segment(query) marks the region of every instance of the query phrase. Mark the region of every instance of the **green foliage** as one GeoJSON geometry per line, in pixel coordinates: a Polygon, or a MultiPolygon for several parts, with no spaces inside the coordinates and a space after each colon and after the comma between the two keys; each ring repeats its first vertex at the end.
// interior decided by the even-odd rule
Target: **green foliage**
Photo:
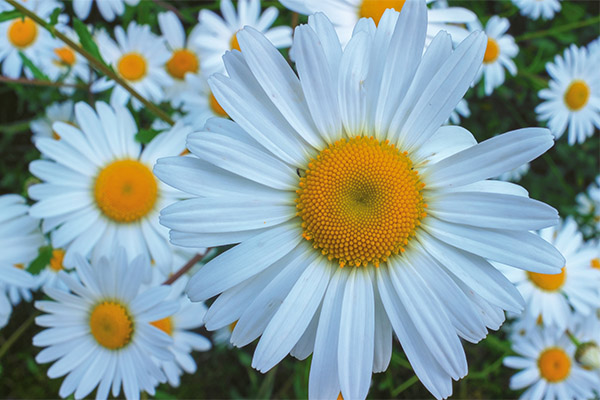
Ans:
{"type": "Polygon", "coordinates": [[[38,257],[37,257],[31,262],[27,268],[27,271],[34,275],[39,274],[49,263],[52,257],[53,250],[51,246],[45,246],[40,248],[38,257]]]}
{"type": "Polygon", "coordinates": [[[12,9],[14,10],[11,10],[0,13],[0,22],[3,22],[11,20],[17,18],[23,17],[23,15],[20,11],[16,10],[12,9]]]}
{"type": "Polygon", "coordinates": [[[19,51],[19,55],[22,60],[24,67],[28,68],[32,73],[35,78],[44,81],[49,81],[49,80],[48,76],[43,73],[23,52],[19,51]]]}
{"type": "Polygon", "coordinates": [[[74,17],[73,20],[73,27],[78,36],[80,43],[84,50],[88,51],[92,56],[101,62],[107,67],[110,68],[106,62],[103,59],[100,53],[97,45],[93,39],[88,29],[84,23],[78,19],[74,17]]]}
{"type": "Polygon", "coordinates": [[[161,132],[160,130],[152,129],[141,129],[136,133],[135,137],[136,141],[137,141],[143,144],[147,144],[156,136],[161,132]]]}

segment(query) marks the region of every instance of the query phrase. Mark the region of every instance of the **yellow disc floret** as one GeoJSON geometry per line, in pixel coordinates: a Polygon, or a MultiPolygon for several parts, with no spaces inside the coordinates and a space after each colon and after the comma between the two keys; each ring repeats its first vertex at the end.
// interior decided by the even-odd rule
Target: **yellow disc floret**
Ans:
{"type": "Polygon", "coordinates": [[[147,65],[146,61],[144,57],[137,53],[128,53],[122,56],[118,62],[118,71],[121,76],[127,80],[132,81],[136,81],[142,79],[146,74],[147,69],[147,65]]]}
{"type": "Polygon", "coordinates": [[[144,164],[136,160],[118,160],[109,164],[100,171],[96,179],[94,187],[94,196],[97,206],[105,216],[117,222],[124,223],[134,222],[146,216],[154,207],[158,194],[158,187],[156,179],[149,168],[144,164]]]}
{"type": "Polygon", "coordinates": [[[8,38],[11,43],[16,47],[22,49],[27,47],[31,45],[35,40],[37,36],[38,32],[38,28],[35,22],[29,18],[18,18],[11,24],[8,30],[8,38]]]}
{"type": "Polygon", "coordinates": [[[192,52],[186,49],[180,49],[175,51],[174,51],[172,56],[166,64],[166,68],[169,74],[173,77],[182,80],[187,72],[196,73],[199,68],[199,64],[197,56],[192,52]]]}
{"type": "Polygon", "coordinates": [[[70,48],[67,46],[59,48],[55,48],[54,51],[55,55],[57,56],[59,60],[58,62],[63,65],[69,67],[74,65],[76,60],[76,56],[74,51],[70,48]]]}
{"type": "Polygon", "coordinates": [[[583,108],[587,104],[590,94],[590,89],[586,82],[579,80],[574,80],[569,86],[566,91],[564,95],[564,101],[568,108],[573,111],[577,111],[583,108]]]}
{"type": "Polygon", "coordinates": [[[487,63],[492,63],[496,61],[500,54],[500,49],[498,44],[495,39],[489,38],[488,39],[483,61],[483,63],[489,64],[487,63]]]}
{"type": "Polygon", "coordinates": [[[170,336],[172,335],[173,328],[173,324],[170,316],[165,318],[151,322],[150,324],[161,330],[166,333],[170,336]]]}
{"type": "Polygon", "coordinates": [[[228,115],[227,113],[218,102],[212,92],[211,92],[209,96],[209,103],[210,107],[214,113],[220,116],[228,118],[228,115]]]}
{"type": "Polygon", "coordinates": [[[425,216],[422,190],[424,186],[406,153],[402,153],[387,141],[381,142],[371,137],[357,137],[347,140],[343,138],[321,151],[316,158],[310,161],[304,175],[300,180],[296,201],[297,213],[302,219],[303,236],[331,260],[336,259],[340,265],[366,266],[370,263],[377,266],[392,255],[402,252],[425,216]]]}
{"type": "Polygon", "coordinates": [[[56,272],[60,271],[60,270],[64,269],[63,262],[65,254],[65,251],[61,249],[54,249],[52,252],[52,257],[51,257],[49,265],[50,269],[56,272]]]}
{"type": "Polygon", "coordinates": [[[109,301],[105,301],[95,306],[90,316],[89,324],[91,332],[96,341],[102,346],[108,349],[113,350],[119,349],[128,344],[131,340],[133,329],[133,322],[125,307],[118,303],[109,301]]]}
{"type": "Polygon", "coordinates": [[[372,18],[377,25],[380,19],[387,8],[393,9],[398,12],[401,12],[405,2],[405,0],[363,0],[360,7],[359,12],[359,18],[372,18]]]}
{"type": "Polygon", "coordinates": [[[238,40],[237,39],[237,32],[235,32],[232,36],[231,40],[230,41],[230,49],[232,50],[236,50],[241,51],[238,40]]]}
{"type": "Polygon", "coordinates": [[[531,282],[536,286],[541,289],[547,291],[556,291],[560,289],[563,285],[565,281],[566,277],[566,271],[564,266],[559,274],[546,274],[531,272],[527,272],[528,277],[531,282]]]}
{"type": "Polygon", "coordinates": [[[549,382],[556,383],[565,380],[569,375],[571,367],[571,362],[570,358],[562,348],[548,348],[541,353],[538,360],[538,367],[542,378],[549,382]]]}
{"type": "Polygon", "coordinates": [[[596,269],[600,269],[600,258],[593,258],[590,263],[591,267],[596,269]]]}

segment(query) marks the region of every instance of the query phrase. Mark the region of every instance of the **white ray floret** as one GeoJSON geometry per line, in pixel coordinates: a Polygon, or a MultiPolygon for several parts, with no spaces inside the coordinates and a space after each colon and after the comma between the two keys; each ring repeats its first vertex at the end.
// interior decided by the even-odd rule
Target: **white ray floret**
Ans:
{"type": "Polygon", "coordinates": [[[43,117],[33,120],[30,125],[33,134],[32,141],[35,142],[40,138],[50,138],[59,139],[59,136],[53,131],[52,126],[54,123],[59,121],[64,123],[73,124],[75,119],[74,110],[74,105],[72,101],[68,100],[61,103],[57,102],[52,104],[45,109],[45,114],[43,117]]]}
{"type": "MultiPolygon", "coordinates": [[[[97,0],[96,4],[100,13],[105,20],[110,22],[114,20],[116,16],[119,16],[123,14],[125,10],[125,5],[134,6],[138,4],[140,0],[97,0]]],[[[75,13],[78,18],[84,20],[89,16],[92,6],[93,0],[73,0],[72,4],[75,13]]]]}
{"type": "Polygon", "coordinates": [[[511,0],[520,10],[521,15],[528,17],[534,20],[541,18],[544,20],[550,20],[554,18],[555,14],[561,10],[561,0],[511,0]]]}

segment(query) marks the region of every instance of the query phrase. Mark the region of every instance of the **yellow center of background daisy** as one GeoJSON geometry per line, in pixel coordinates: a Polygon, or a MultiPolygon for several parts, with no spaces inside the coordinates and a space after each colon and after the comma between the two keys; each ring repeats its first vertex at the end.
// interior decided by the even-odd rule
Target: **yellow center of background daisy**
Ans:
{"type": "Polygon", "coordinates": [[[8,37],[11,43],[16,47],[21,48],[25,48],[32,44],[37,36],[37,26],[34,21],[29,18],[18,18],[11,24],[8,30],[8,37]]]}
{"type": "Polygon", "coordinates": [[[241,51],[238,40],[237,39],[237,32],[235,32],[232,36],[231,40],[230,41],[230,49],[232,50],[236,50],[241,51]]]}
{"type": "Polygon", "coordinates": [[[165,318],[151,322],[150,324],[161,330],[166,333],[170,336],[172,335],[173,327],[171,317],[167,317],[165,318]]]}
{"type": "Polygon", "coordinates": [[[549,348],[542,352],[538,360],[538,367],[540,371],[540,375],[546,380],[553,383],[562,381],[567,378],[570,372],[571,362],[569,357],[565,352],[565,351],[559,348],[549,348]]]}
{"type": "Polygon", "coordinates": [[[220,116],[225,117],[227,118],[228,116],[227,112],[223,109],[216,99],[212,92],[211,92],[209,96],[209,103],[210,107],[214,113],[220,116]]]}
{"type": "Polygon", "coordinates": [[[600,269],[600,259],[598,258],[593,258],[590,263],[591,267],[596,269],[600,269]]]}
{"type": "Polygon", "coordinates": [[[55,47],[54,52],[59,59],[59,63],[61,63],[66,66],[72,66],[75,64],[76,58],[75,54],[73,50],[66,46],[61,48],[56,48],[55,47]]]}
{"type": "Polygon", "coordinates": [[[106,301],[97,305],[92,311],[89,322],[92,335],[100,345],[111,350],[115,350],[123,347],[131,341],[131,335],[133,331],[133,322],[126,309],[120,304],[113,302],[106,301]]]}
{"type": "Polygon", "coordinates": [[[573,111],[577,111],[584,107],[587,103],[590,95],[590,89],[588,85],[584,81],[580,80],[574,80],[569,86],[565,93],[564,97],[564,101],[568,108],[573,111]]]}
{"type": "Polygon", "coordinates": [[[113,162],[102,169],[96,179],[94,187],[94,197],[97,205],[105,216],[117,222],[126,223],[137,221],[149,213],[153,208],[158,196],[158,187],[157,182],[151,170],[141,162],[134,160],[119,160],[113,162]]]}
{"type": "Polygon", "coordinates": [[[166,64],[166,68],[169,74],[175,78],[182,80],[188,72],[196,73],[198,71],[199,67],[198,59],[194,53],[186,49],[181,49],[175,51],[170,59],[166,64]]]}
{"type": "Polygon", "coordinates": [[[146,61],[140,54],[136,53],[127,53],[121,57],[118,63],[118,70],[120,75],[127,80],[131,81],[135,81],[141,79],[146,75],[147,65],[146,61]]]}
{"type": "Polygon", "coordinates": [[[63,264],[64,257],[65,253],[65,251],[61,249],[54,249],[52,252],[52,257],[51,257],[49,265],[52,270],[56,272],[60,271],[60,270],[64,269],[63,264]]]}
{"type": "Polygon", "coordinates": [[[531,272],[527,272],[528,277],[531,282],[539,288],[543,290],[550,291],[555,291],[561,288],[565,282],[566,276],[566,271],[564,266],[559,274],[546,274],[531,272]]]}
{"type": "Polygon", "coordinates": [[[404,6],[405,0],[363,0],[360,7],[359,12],[359,18],[372,18],[377,25],[385,10],[389,8],[394,10],[400,12],[404,6]]]}
{"type": "Polygon", "coordinates": [[[487,44],[484,56],[483,63],[492,63],[498,59],[500,53],[500,49],[498,43],[493,39],[488,37],[487,44]]]}
{"type": "Polygon", "coordinates": [[[300,180],[296,201],[297,213],[302,219],[303,237],[313,242],[313,246],[329,258],[337,260],[340,265],[366,266],[371,263],[377,266],[389,257],[402,251],[426,214],[421,192],[424,186],[406,153],[402,153],[393,145],[366,137],[356,137],[348,140],[341,139],[320,152],[316,159],[311,159],[304,176],[300,180]]]}

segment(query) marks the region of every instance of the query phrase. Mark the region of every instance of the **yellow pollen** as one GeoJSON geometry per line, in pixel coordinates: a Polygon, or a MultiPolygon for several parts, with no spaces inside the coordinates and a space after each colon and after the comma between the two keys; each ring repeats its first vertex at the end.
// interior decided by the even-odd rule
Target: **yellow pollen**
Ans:
{"type": "Polygon", "coordinates": [[[52,270],[56,272],[60,271],[60,270],[64,269],[63,265],[63,261],[65,253],[65,251],[61,249],[54,249],[52,252],[52,257],[51,257],[49,265],[52,270]]]}
{"type": "Polygon", "coordinates": [[[55,48],[54,51],[55,55],[59,58],[61,64],[67,66],[72,66],[75,64],[76,58],[74,51],[70,48],[66,46],[65,47],[59,48],[55,48]]]}
{"type": "Polygon", "coordinates": [[[389,9],[393,9],[398,12],[401,12],[405,2],[405,0],[363,0],[360,7],[359,12],[359,18],[372,18],[377,26],[385,10],[389,8],[389,9]]]}
{"type": "Polygon", "coordinates": [[[562,381],[569,376],[571,365],[570,357],[560,348],[548,348],[542,352],[538,360],[538,367],[542,378],[549,382],[554,383],[562,381]]]}
{"type": "Polygon", "coordinates": [[[587,104],[590,94],[590,89],[588,85],[584,81],[580,80],[574,80],[569,86],[564,95],[564,101],[568,108],[572,111],[577,111],[583,108],[587,104]]]}
{"type": "Polygon", "coordinates": [[[22,263],[18,263],[13,265],[15,268],[24,270],[25,269],[25,265],[22,263]]]}
{"type": "Polygon", "coordinates": [[[596,269],[600,269],[600,259],[598,258],[593,258],[590,263],[591,267],[596,269]]]}
{"type": "Polygon", "coordinates": [[[483,62],[487,64],[495,62],[499,56],[500,52],[500,49],[498,44],[494,39],[490,38],[488,38],[485,52],[483,62]]]}
{"type": "Polygon", "coordinates": [[[546,291],[555,291],[561,288],[564,283],[566,278],[566,272],[564,266],[559,274],[546,274],[531,272],[527,272],[528,277],[531,282],[539,288],[546,291]]]}
{"type": "Polygon", "coordinates": [[[237,32],[235,32],[232,36],[231,40],[230,41],[230,49],[232,50],[236,50],[241,51],[237,38],[237,32]]]}
{"type": "Polygon", "coordinates": [[[11,43],[16,47],[22,49],[27,47],[33,43],[37,37],[37,33],[38,29],[36,23],[29,18],[18,18],[11,24],[8,30],[8,38],[11,43]]]}
{"type": "Polygon", "coordinates": [[[136,160],[118,160],[109,164],[101,170],[96,178],[94,189],[94,197],[97,205],[106,217],[120,223],[128,223],[136,221],[142,218],[152,210],[158,197],[158,187],[157,182],[151,170],[144,164],[136,160]]]}
{"type": "Polygon", "coordinates": [[[220,116],[227,118],[228,116],[227,112],[223,109],[216,99],[212,92],[211,92],[209,96],[209,104],[214,113],[220,116]]]}
{"type": "Polygon", "coordinates": [[[182,80],[188,72],[196,73],[199,68],[199,64],[197,56],[192,52],[186,49],[180,49],[175,51],[170,59],[166,64],[166,68],[169,74],[175,78],[182,80]]]}
{"type": "Polygon", "coordinates": [[[424,210],[427,206],[424,202],[421,192],[425,185],[419,179],[418,172],[414,170],[410,159],[387,141],[381,142],[373,138],[357,136],[348,140],[341,139],[320,152],[316,159],[311,159],[305,172],[300,179],[296,202],[297,213],[302,219],[303,237],[312,242],[314,248],[318,249],[331,260],[336,259],[340,265],[366,266],[370,263],[376,266],[385,261],[392,255],[402,252],[426,214],[424,210]]]}
{"type": "Polygon", "coordinates": [[[167,317],[165,318],[151,322],[150,324],[161,330],[166,333],[170,336],[172,335],[173,327],[171,317],[167,317]]]}
{"type": "Polygon", "coordinates": [[[108,349],[113,350],[119,349],[130,343],[133,330],[133,323],[126,309],[121,305],[114,302],[106,301],[96,305],[91,314],[89,322],[92,335],[100,345],[108,349]]]}
{"type": "Polygon", "coordinates": [[[140,54],[131,52],[133,53],[128,53],[122,56],[118,63],[118,71],[121,76],[127,80],[132,81],[136,81],[142,78],[146,75],[147,65],[146,61],[140,54]]]}

